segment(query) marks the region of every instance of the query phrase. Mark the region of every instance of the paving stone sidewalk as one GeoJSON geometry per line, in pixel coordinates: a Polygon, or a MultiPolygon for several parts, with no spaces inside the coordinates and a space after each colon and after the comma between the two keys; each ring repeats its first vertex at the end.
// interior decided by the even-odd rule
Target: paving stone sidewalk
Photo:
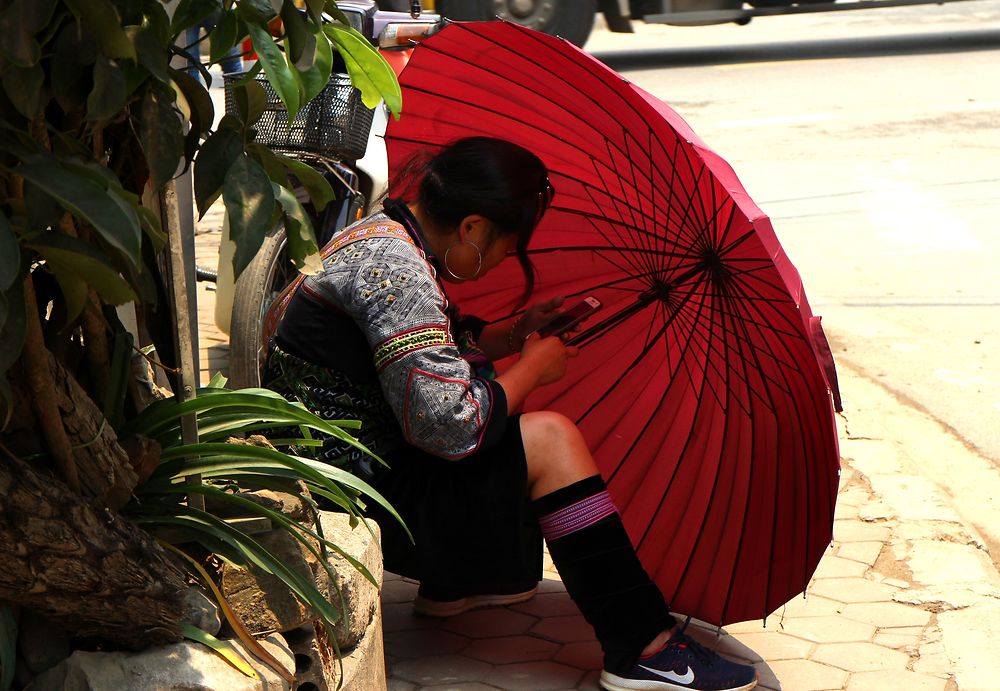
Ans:
{"type": "MultiPolygon", "coordinates": [[[[835,539],[804,596],[795,599],[766,620],[729,626],[720,632],[694,623],[694,635],[703,643],[758,667],[761,689],[877,691],[985,691],[1000,688],[1000,628],[1000,578],[979,535],[952,509],[951,499],[912,470],[906,459],[906,439],[889,427],[864,436],[852,435],[850,422],[865,418],[867,431],[900,406],[847,369],[839,373],[848,411],[839,419],[843,467],[836,516],[835,539]]],[[[402,691],[424,689],[474,691],[486,689],[529,690],[597,689],[600,649],[549,561],[539,595],[525,603],[507,608],[480,610],[441,621],[412,615],[416,583],[387,573],[382,597],[389,690],[402,691]]],[[[214,325],[214,294],[209,283],[198,284],[202,381],[228,365],[228,338],[214,325]]],[[[214,211],[201,222],[196,241],[199,264],[214,267],[221,221],[214,211]]]]}

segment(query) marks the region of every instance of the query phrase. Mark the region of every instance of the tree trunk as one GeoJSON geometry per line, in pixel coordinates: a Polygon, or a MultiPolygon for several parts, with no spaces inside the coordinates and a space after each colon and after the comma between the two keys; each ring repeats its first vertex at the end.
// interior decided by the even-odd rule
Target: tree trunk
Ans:
{"type": "MultiPolygon", "coordinates": [[[[116,433],[106,421],[101,411],[69,371],[64,367],[43,346],[40,355],[48,365],[50,396],[54,398],[62,425],[72,447],[72,455],[82,497],[90,498],[116,512],[127,503],[138,481],[138,477],[127,454],[119,444],[116,433]]],[[[25,458],[43,450],[37,432],[38,423],[29,413],[33,408],[28,402],[34,391],[22,384],[19,389],[14,409],[20,411],[4,432],[4,442],[16,455],[25,458]]]]}
{"type": "Polygon", "coordinates": [[[0,453],[0,586],[0,598],[35,610],[63,626],[73,635],[110,641],[125,648],[138,649],[180,640],[179,626],[184,614],[183,597],[185,586],[182,574],[149,535],[107,510],[94,507],[53,477],[39,473],[20,459],[0,453]]]}

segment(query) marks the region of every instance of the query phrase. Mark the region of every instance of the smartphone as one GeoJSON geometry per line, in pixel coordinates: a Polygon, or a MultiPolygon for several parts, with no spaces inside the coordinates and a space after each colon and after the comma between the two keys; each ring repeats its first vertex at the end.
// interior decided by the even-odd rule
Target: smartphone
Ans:
{"type": "Polygon", "coordinates": [[[565,310],[544,326],[538,329],[537,333],[543,337],[554,336],[561,337],[566,333],[588,318],[602,307],[602,303],[597,298],[589,296],[565,310]]]}

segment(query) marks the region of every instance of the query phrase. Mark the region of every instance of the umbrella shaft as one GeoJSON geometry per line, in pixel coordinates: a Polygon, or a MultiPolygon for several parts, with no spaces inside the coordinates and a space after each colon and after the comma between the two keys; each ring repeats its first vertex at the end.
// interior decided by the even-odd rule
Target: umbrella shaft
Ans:
{"type": "Polygon", "coordinates": [[[629,305],[587,329],[567,340],[566,344],[570,346],[582,346],[606,332],[634,314],[640,311],[652,302],[656,296],[656,290],[649,290],[639,296],[634,304],[629,305]]]}

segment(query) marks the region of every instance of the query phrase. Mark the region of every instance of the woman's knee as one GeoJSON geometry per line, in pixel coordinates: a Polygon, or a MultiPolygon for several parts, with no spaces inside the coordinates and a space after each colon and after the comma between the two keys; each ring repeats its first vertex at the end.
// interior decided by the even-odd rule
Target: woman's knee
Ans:
{"type": "Polygon", "coordinates": [[[565,448],[578,442],[582,442],[582,436],[575,423],[563,414],[551,411],[537,411],[523,414],[521,418],[521,433],[527,445],[529,441],[534,444],[545,445],[553,444],[565,448]]]}
{"type": "Polygon", "coordinates": [[[537,476],[554,472],[560,475],[587,476],[596,472],[596,466],[579,429],[570,419],[561,414],[549,411],[539,411],[521,415],[521,431],[530,475],[537,476]]]}

